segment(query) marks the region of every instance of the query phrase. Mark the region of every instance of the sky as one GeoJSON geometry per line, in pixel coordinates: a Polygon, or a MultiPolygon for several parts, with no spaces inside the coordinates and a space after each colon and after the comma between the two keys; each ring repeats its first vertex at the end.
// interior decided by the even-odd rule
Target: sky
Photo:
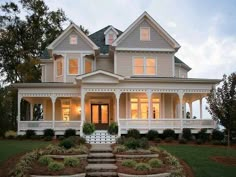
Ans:
{"type": "MultiPolygon", "coordinates": [[[[179,50],[175,55],[192,68],[188,76],[192,78],[212,78],[221,79],[223,74],[229,74],[236,71],[236,0],[148,0],[64,0],[44,0],[51,10],[55,10],[59,8],[63,9],[68,18],[78,25],[82,25],[89,29],[90,33],[92,33],[108,25],[112,25],[117,28],[123,31],[145,11],[147,11],[172,37],[176,39],[181,46],[179,50]]],[[[193,115],[199,116],[199,104],[197,100],[193,105],[193,115]]],[[[209,116],[207,111],[203,111],[203,116],[209,116]]],[[[1,3],[6,1],[4,0],[0,0],[1,3]]]]}

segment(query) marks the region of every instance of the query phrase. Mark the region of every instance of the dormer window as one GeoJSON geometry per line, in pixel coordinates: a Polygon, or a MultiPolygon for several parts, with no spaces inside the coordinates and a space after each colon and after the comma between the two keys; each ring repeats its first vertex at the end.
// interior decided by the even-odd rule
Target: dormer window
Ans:
{"type": "Polygon", "coordinates": [[[143,41],[149,41],[150,39],[150,28],[148,27],[140,27],[140,40],[143,41]]]}
{"type": "Polygon", "coordinates": [[[72,45],[76,45],[77,43],[77,36],[75,35],[70,35],[70,44],[72,45]]]}
{"type": "Polygon", "coordinates": [[[114,34],[109,34],[108,37],[108,42],[110,46],[113,42],[113,38],[114,40],[113,35],[114,34]]]}
{"type": "Polygon", "coordinates": [[[108,45],[112,45],[112,44],[115,40],[116,39],[118,34],[119,34],[117,30],[112,26],[110,26],[110,28],[109,26],[105,32],[104,31],[105,39],[105,44],[108,45]]]}

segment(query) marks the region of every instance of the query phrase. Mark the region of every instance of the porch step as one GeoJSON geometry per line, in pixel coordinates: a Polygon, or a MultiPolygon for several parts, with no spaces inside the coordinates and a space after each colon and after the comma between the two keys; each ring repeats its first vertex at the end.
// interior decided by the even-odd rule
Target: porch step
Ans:
{"type": "Polygon", "coordinates": [[[108,164],[88,164],[86,167],[86,171],[89,172],[97,172],[95,171],[104,172],[115,172],[117,170],[117,166],[116,165],[107,163],[108,164]]]}
{"type": "Polygon", "coordinates": [[[88,159],[88,163],[91,164],[108,164],[106,163],[112,164],[116,162],[116,159],[112,158],[104,159],[106,158],[100,158],[102,159],[99,158],[97,159],[88,159]]]}
{"type": "Polygon", "coordinates": [[[85,135],[85,138],[88,143],[93,144],[112,144],[116,142],[116,140],[117,136],[115,135],[111,135],[105,130],[98,130],[93,133],[94,134],[89,135],[85,135]]]}

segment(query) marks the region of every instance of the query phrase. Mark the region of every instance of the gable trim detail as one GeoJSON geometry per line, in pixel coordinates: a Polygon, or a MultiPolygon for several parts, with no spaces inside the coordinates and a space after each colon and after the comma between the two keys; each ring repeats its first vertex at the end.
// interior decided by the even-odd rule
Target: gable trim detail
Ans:
{"type": "Polygon", "coordinates": [[[107,76],[109,76],[115,78],[119,80],[124,80],[124,77],[120,75],[114,74],[106,71],[100,70],[99,70],[89,73],[77,76],[76,79],[77,80],[82,80],[84,78],[99,74],[103,74],[107,76]]]}

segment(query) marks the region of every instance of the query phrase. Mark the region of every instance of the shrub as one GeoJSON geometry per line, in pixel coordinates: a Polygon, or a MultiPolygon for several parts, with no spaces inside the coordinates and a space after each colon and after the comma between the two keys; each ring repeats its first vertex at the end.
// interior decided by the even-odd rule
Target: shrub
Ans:
{"type": "Polygon", "coordinates": [[[135,129],[129,129],[127,133],[127,136],[130,137],[137,139],[140,138],[140,134],[139,130],[135,129]]]}
{"type": "Polygon", "coordinates": [[[143,137],[144,138],[142,138],[138,140],[139,142],[139,147],[145,149],[149,148],[149,146],[148,139],[143,137]]]}
{"type": "Polygon", "coordinates": [[[115,153],[124,152],[128,149],[123,145],[118,145],[114,147],[113,152],[115,153]]]}
{"type": "Polygon", "coordinates": [[[128,149],[136,149],[140,148],[140,144],[139,140],[132,137],[131,137],[127,139],[124,144],[128,149]]]}
{"type": "Polygon", "coordinates": [[[124,144],[126,140],[126,137],[122,136],[118,138],[117,137],[116,142],[118,144],[124,144]]]}
{"type": "Polygon", "coordinates": [[[69,149],[75,146],[75,143],[70,139],[69,138],[62,140],[59,144],[59,146],[66,148],[64,149],[69,149]]]}
{"type": "Polygon", "coordinates": [[[161,138],[155,138],[154,141],[156,143],[160,143],[161,142],[161,138]]]}
{"type": "Polygon", "coordinates": [[[182,134],[183,132],[182,137],[186,140],[191,140],[192,136],[191,129],[189,128],[184,128],[182,134]]]}
{"type": "Polygon", "coordinates": [[[50,164],[49,162],[48,169],[51,171],[59,171],[65,168],[63,163],[59,162],[51,162],[50,164]]]}
{"type": "Polygon", "coordinates": [[[182,138],[180,139],[179,140],[179,144],[186,144],[187,142],[187,140],[183,138],[182,138]]]}
{"type": "Polygon", "coordinates": [[[157,147],[155,146],[151,146],[149,149],[150,151],[156,153],[160,153],[162,151],[157,147]]]}
{"type": "Polygon", "coordinates": [[[65,159],[64,157],[64,165],[70,167],[78,167],[80,164],[80,160],[77,158],[70,157],[66,157],[65,159]]]}
{"type": "Polygon", "coordinates": [[[51,141],[53,139],[52,136],[47,136],[43,138],[45,139],[43,140],[47,141],[51,141]]]}
{"type": "Polygon", "coordinates": [[[122,164],[122,166],[133,168],[135,167],[137,163],[136,162],[136,161],[129,159],[125,160],[123,160],[121,164],[122,164]]]}
{"type": "Polygon", "coordinates": [[[170,129],[165,129],[163,132],[163,138],[165,139],[169,137],[175,138],[175,134],[174,130],[170,129]]]}
{"type": "Polygon", "coordinates": [[[92,134],[95,130],[95,125],[91,123],[86,122],[85,124],[84,122],[83,129],[83,133],[87,135],[88,135],[92,134]]]}
{"type": "Polygon", "coordinates": [[[137,165],[136,163],[135,170],[140,171],[147,171],[151,170],[151,166],[149,164],[143,163],[138,163],[137,165]]]}
{"type": "Polygon", "coordinates": [[[82,137],[76,136],[72,136],[68,138],[66,138],[72,141],[75,145],[85,144],[86,143],[86,139],[82,137]]]}
{"type": "Polygon", "coordinates": [[[151,158],[148,162],[149,165],[153,168],[158,168],[162,166],[163,164],[163,163],[160,159],[154,158],[152,160],[151,158]]]}
{"type": "Polygon", "coordinates": [[[201,129],[198,133],[198,139],[200,139],[204,142],[206,142],[209,138],[209,134],[207,134],[207,129],[201,129]]]}
{"type": "Polygon", "coordinates": [[[175,139],[172,137],[166,137],[165,140],[165,142],[169,143],[173,141],[175,139]]]}
{"type": "Polygon", "coordinates": [[[44,132],[44,137],[53,137],[55,134],[54,130],[52,129],[45,129],[44,132]]]}
{"type": "Polygon", "coordinates": [[[68,153],[79,154],[88,154],[89,150],[88,150],[87,146],[83,145],[78,145],[80,146],[73,147],[67,150],[68,153]]]}
{"type": "Polygon", "coordinates": [[[180,166],[180,164],[178,160],[173,156],[169,154],[166,158],[168,164],[172,165],[176,167],[180,166]]]}
{"type": "Polygon", "coordinates": [[[9,130],[5,132],[5,138],[12,139],[17,137],[17,136],[16,132],[12,130],[9,130]]]}
{"type": "Polygon", "coordinates": [[[26,134],[25,134],[27,139],[29,139],[36,135],[35,131],[33,130],[28,129],[27,131],[26,129],[26,134]]]}
{"type": "Polygon", "coordinates": [[[116,122],[114,122],[110,124],[108,128],[108,133],[112,135],[117,134],[118,134],[118,126],[116,122]]]}
{"type": "Polygon", "coordinates": [[[64,137],[69,138],[67,137],[74,136],[76,135],[76,130],[74,129],[67,129],[66,131],[65,129],[64,136],[64,137]]]}
{"type": "Polygon", "coordinates": [[[220,141],[224,139],[224,133],[216,129],[215,128],[212,132],[212,140],[219,140],[220,141]]]}
{"type": "Polygon", "coordinates": [[[42,165],[46,166],[50,164],[49,163],[53,162],[53,159],[51,157],[45,156],[41,156],[38,160],[38,162],[42,165]]]}
{"type": "Polygon", "coordinates": [[[55,145],[50,144],[50,145],[47,146],[44,151],[45,151],[46,154],[61,154],[65,153],[66,149],[65,151],[65,148],[55,145]]]}
{"type": "Polygon", "coordinates": [[[155,130],[149,130],[146,136],[148,139],[149,140],[155,140],[153,139],[158,138],[158,132],[155,130]]]}

